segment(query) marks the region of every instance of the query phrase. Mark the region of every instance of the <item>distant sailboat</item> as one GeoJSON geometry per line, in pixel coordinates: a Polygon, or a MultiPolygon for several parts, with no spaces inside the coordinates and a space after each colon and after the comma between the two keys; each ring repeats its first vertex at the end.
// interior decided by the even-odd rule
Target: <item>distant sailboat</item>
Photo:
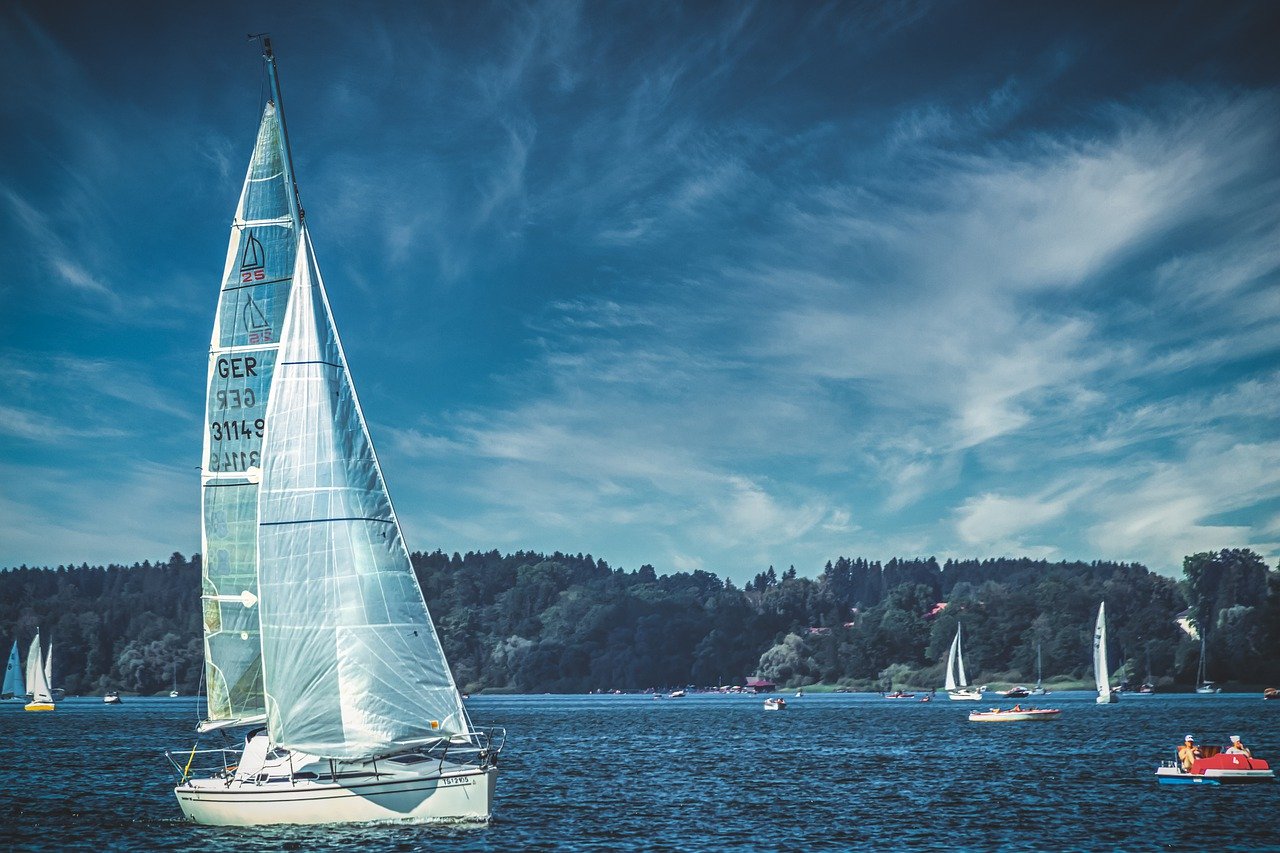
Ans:
{"type": "Polygon", "coordinates": [[[1093,661],[1095,673],[1095,684],[1097,692],[1096,704],[1109,704],[1118,702],[1119,696],[1117,692],[1111,689],[1109,682],[1109,672],[1107,660],[1107,636],[1105,616],[1105,602],[1101,602],[1095,625],[1093,652],[1093,661]]]}
{"type": "Polygon", "coordinates": [[[47,670],[42,656],[40,636],[38,630],[29,649],[27,665],[27,684],[32,700],[24,706],[26,711],[55,711],[55,706],[48,680],[47,670]]]}
{"type": "Polygon", "coordinates": [[[0,699],[26,699],[26,687],[19,656],[18,642],[14,640],[6,667],[2,690],[0,690],[0,699]]]}
{"type": "Polygon", "coordinates": [[[985,687],[970,688],[964,665],[962,646],[962,627],[957,623],[957,630],[949,649],[945,677],[945,690],[950,698],[956,700],[981,700],[985,687]]]}
{"type": "Polygon", "coordinates": [[[1196,694],[1213,694],[1220,693],[1221,689],[1215,685],[1215,683],[1206,679],[1207,672],[1206,635],[1202,631],[1201,636],[1201,642],[1200,659],[1198,668],[1196,694]]]}
{"type": "Polygon", "coordinates": [[[1036,666],[1037,676],[1035,687],[1030,691],[1030,695],[1038,696],[1041,695],[1048,695],[1050,692],[1043,687],[1042,670],[1041,644],[1037,643],[1037,662],[1036,666]]]}
{"type": "Polygon", "coordinates": [[[222,825],[299,824],[429,819],[486,820],[490,817],[504,732],[475,729],[466,713],[415,576],[346,363],[297,193],[274,56],[267,38],[262,39],[270,92],[233,225],[209,357],[202,483],[204,575],[202,581],[208,717],[200,730],[266,724],[247,733],[242,751],[188,749],[168,755],[182,775],[174,792],[185,815],[197,823],[222,825]],[[188,772],[197,756],[218,760],[208,776],[188,772]]]}

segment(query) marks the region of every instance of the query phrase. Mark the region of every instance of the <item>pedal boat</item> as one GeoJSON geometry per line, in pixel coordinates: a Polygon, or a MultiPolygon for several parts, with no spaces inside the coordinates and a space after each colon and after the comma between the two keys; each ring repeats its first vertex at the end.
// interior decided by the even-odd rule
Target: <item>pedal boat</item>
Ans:
{"type": "Polygon", "coordinates": [[[987,711],[975,711],[968,714],[969,721],[998,722],[1008,722],[1042,720],[1049,720],[1057,718],[1061,713],[1061,709],[1040,709],[1036,708],[1020,709],[1008,709],[992,708],[987,711]]]}
{"type": "Polygon", "coordinates": [[[1155,770],[1159,784],[1194,785],[1250,784],[1275,781],[1275,774],[1265,760],[1250,757],[1240,753],[1219,752],[1195,760],[1190,771],[1184,771],[1178,761],[1165,761],[1155,770]]]}

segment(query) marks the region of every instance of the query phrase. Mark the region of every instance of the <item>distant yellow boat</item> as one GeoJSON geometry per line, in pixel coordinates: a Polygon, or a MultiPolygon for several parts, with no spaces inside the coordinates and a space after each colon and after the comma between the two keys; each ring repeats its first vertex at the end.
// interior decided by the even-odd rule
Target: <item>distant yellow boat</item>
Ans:
{"type": "Polygon", "coordinates": [[[25,711],[54,711],[56,706],[50,702],[36,702],[34,701],[23,706],[25,711]]]}

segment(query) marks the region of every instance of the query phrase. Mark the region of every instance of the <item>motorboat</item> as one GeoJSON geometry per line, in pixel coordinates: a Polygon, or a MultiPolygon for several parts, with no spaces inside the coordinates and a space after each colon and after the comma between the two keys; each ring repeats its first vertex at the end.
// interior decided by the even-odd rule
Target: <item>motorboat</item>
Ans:
{"type": "Polygon", "coordinates": [[[117,691],[108,691],[103,697],[104,704],[111,705],[119,705],[123,703],[117,691]]]}
{"type": "Polygon", "coordinates": [[[915,698],[915,693],[909,693],[898,690],[896,691],[889,692],[882,694],[884,699],[911,699],[915,698]]]}
{"type": "Polygon", "coordinates": [[[1026,688],[1020,685],[1017,685],[1002,693],[1005,698],[1016,699],[1025,698],[1030,695],[1030,691],[1026,688]]]}
{"type": "Polygon", "coordinates": [[[1264,689],[1263,694],[1264,700],[1269,700],[1280,699],[1280,689],[1272,687],[1264,689]]]}
{"type": "Polygon", "coordinates": [[[1275,781],[1275,774],[1266,761],[1239,752],[1221,751],[1216,747],[1205,747],[1203,757],[1195,759],[1189,772],[1183,769],[1180,760],[1164,761],[1156,771],[1157,779],[1160,784],[1186,785],[1191,784],[1214,785],[1231,784],[1246,784],[1275,781]]]}
{"type": "Polygon", "coordinates": [[[1056,719],[1061,713],[1061,709],[1022,708],[1016,705],[1013,709],[992,708],[987,711],[978,711],[970,712],[968,716],[970,721],[996,722],[1007,722],[1045,720],[1056,719]]]}
{"type": "Polygon", "coordinates": [[[787,706],[786,699],[779,697],[770,697],[764,700],[763,706],[765,711],[773,711],[785,709],[787,706]]]}

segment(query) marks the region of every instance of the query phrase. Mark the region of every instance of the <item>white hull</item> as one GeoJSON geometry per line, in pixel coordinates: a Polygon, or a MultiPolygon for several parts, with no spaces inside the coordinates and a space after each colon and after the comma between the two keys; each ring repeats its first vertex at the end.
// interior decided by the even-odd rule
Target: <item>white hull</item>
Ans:
{"type": "Polygon", "coordinates": [[[1119,702],[1119,695],[1113,692],[1109,694],[1097,696],[1095,702],[1100,705],[1113,704],[1119,702]]]}
{"type": "Polygon", "coordinates": [[[191,780],[174,790],[186,818],[199,824],[233,826],[400,821],[487,821],[491,815],[498,768],[468,768],[438,773],[429,774],[384,773],[387,779],[342,783],[287,779],[257,783],[252,781],[208,779],[191,780]]]}
{"type": "Polygon", "coordinates": [[[983,697],[983,692],[979,690],[965,689],[960,689],[952,691],[948,691],[947,694],[950,699],[955,700],[980,701],[983,697]]]}

